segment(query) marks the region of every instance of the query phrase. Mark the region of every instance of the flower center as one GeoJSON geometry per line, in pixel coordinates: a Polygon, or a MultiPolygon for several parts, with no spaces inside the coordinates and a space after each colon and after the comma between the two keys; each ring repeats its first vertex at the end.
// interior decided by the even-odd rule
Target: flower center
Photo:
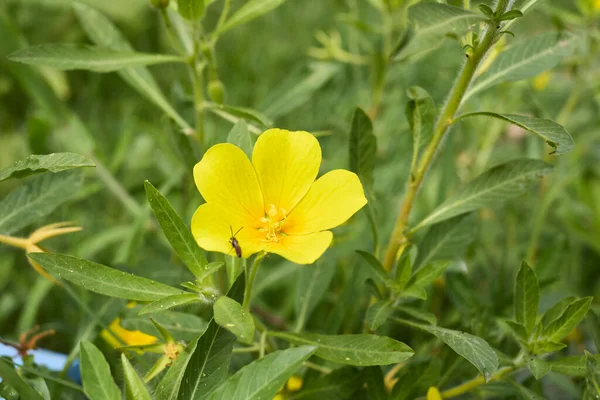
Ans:
{"type": "Polygon", "coordinates": [[[282,208],[277,209],[277,207],[273,204],[269,204],[266,211],[265,216],[261,218],[261,222],[263,225],[259,230],[265,233],[265,240],[267,241],[278,242],[283,235],[281,231],[284,223],[287,216],[287,211],[282,208]]]}

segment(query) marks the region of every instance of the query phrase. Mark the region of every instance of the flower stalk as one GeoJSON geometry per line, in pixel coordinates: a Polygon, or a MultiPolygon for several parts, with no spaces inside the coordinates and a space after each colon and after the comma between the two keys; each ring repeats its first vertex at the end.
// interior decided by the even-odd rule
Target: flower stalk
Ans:
{"type": "Polygon", "coordinates": [[[244,308],[249,311],[250,302],[253,285],[258,269],[262,261],[267,254],[265,251],[261,251],[261,252],[257,254],[253,262],[249,272],[246,278],[246,285],[244,294],[243,305],[244,308]]]}
{"type": "MultiPolygon", "coordinates": [[[[396,259],[402,249],[406,247],[408,238],[405,232],[416,195],[445,135],[454,121],[454,117],[460,106],[463,98],[481,62],[496,42],[501,25],[492,19],[487,22],[488,28],[480,43],[474,50],[471,55],[467,54],[467,59],[454,85],[446,102],[443,107],[438,120],[433,129],[433,135],[415,169],[411,173],[408,180],[406,193],[403,199],[393,232],[389,242],[383,264],[388,272],[392,269],[396,259]]],[[[502,15],[508,8],[509,0],[499,0],[495,15],[502,15]]]]}

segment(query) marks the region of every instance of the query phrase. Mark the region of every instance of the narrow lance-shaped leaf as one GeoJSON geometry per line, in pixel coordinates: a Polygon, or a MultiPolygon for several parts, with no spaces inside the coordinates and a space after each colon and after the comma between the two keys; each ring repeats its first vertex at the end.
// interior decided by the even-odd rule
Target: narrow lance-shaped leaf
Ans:
{"type": "MultiPolygon", "coordinates": [[[[91,41],[100,46],[119,51],[129,52],[133,52],[134,49],[112,22],[101,13],[93,8],[80,2],[74,2],[73,7],[82,27],[91,41]]],[[[183,129],[191,129],[191,127],[172,106],[162,92],[153,77],[145,67],[133,67],[118,71],[119,75],[130,85],[141,94],[160,108],[183,129]]]]}
{"type": "Polygon", "coordinates": [[[378,281],[383,284],[390,288],[395,289],[396,285],[393,279],[388,274],[383,266],[376,257],[369,253],[361,250],[355,251],[367,262],[366,264],[370,269],[371,273],[370,275],[378,281]]]}
{"type": "Polygon", "coordinates": [[[552,322],[546,327],[544,329],[541,336],[546,339],[552,341],[557,342],[561,340],[570,333],[570,331],[574,328],[584,319],[592,300],[592,297],[585,297],[570,304],[564,311],[561,316],[552,322]]]}
{"type": "Polygon", "coordinates": [[[436,261],[421,268],[416,271],[407,283],[406,287],[402,293],[402,296],[413,297],[424,299],[426,298],[425,288],[441,275],[450,263],[447,261],[436,261]]]}
{"type": "MultiPolygon", "coordinates": [[[[420,324],[414,322],[406,321],[407,325],[412,326],[430,333],[434,335],[439,339],[450,347],[458,354],[466,359],[478,369],[484,376],[487,381],[498,368],[499,364],[499,358],[489,344],[482,338],[463,332],[442,328],[437,326],[420,324]]],[[[401,323],[406,323],[402,320],[396,319],[401,323]]]]}
{"type": "Polygon", "coordinates": [[[4,381],[14,388],[17,393],[24,399],[31,400],[44,400],[41,394],[33,388],[22,378],[8,361],[0,357],[0,376],[4,381]]]}
{"type": "Polygon", "coordinates": [[[207,400],[219,400],[223,399],[232,400],[263,400],[272,399],[283,385],[302,364],[307,359],[314,353],[316,347],[306,346],[298,347],[274,352],[249,364],[238,371],[238,372],[228,379],[207,398],[207,400]]]}
{"type": "Polygon", "coordinates": [[[370,306],[367,311],[366,318],[369,328],[373,331],[377,330],[388,318],[394,311],[393,304],[393,300],[380,300],[370,306]]]}
{"type": "Polygon", "coordinates": [[[55,173],[70,169],[84,167],[94,167],[95,165],[92,161],[85,157],[75,153],[64,152],[66,153],[56,153],[44,155],[31,155],[23,160],[18,161],[11,166],[4,169],[0,170],[0,182],[12,178],[22,179],[29,176],[45,172],[51,172],[55,173]]]}
{"type": "Polygon", "coordinates": [[[152,398],[146,387],[144,383],[131,364],[124,353],[122,353],[121,358],[125,380],[126,388],[125,392],[125,396],[127,400],[152,400],[152,398]]]}
{"type": "Polygon", "coordinates": [[[377,143],[376,137],[373,133],[373,127],[370,119],[362,109],[357,108],[354,113],[352,120],[349,143],[350,165],[350,170],[356,173],[364,184],[370,189],[373,183],[373,173],[375,162],[377,143]]]}
{"type": "Polygon", "coordinates": [[[172,308],[188,305],[203,301],[198,294],[188,293],[190,294],[180,294],[168,296],[158,300],[154,301],[143,308],[138,314],[141,315],[152,313],[156,313],[166,311],[172,308]]]}
{"type": "Polygon", "coordinates": [[[462,100],[465,101],[473,95],[491,86],[504,82],[530,78],[554,67],[564,58],[570,55],[575,47],[575,43],[578,39],[576,36],[562,32],[551,32],[535,36],[514,45],[504,52],[500,54],[489,69],[474,81],[462,100]]]}
{"type": "Polygon", "coordinates": [[[524,326],[528,335],[532,333],[535,325],[538,310],[539,296],[539,288],[537,278],[532,268],[525,262],[523,262],[517,274],[515,282],[514,314],[516,321],[524,326]]]}
{"type": "Polygon", "coordinates": [[[253,317],[248,311],[243,308],[241,304],[226,296],[222,296],[217,300],[213,306],[215,321],[221,326],[233,333],[242,343],[251,344],[253,343],[255,327],[253,317]]]}
{"type": "Polygon", "coordinates": [[[405,344],[385,336],[380,336],[363,334],[343,335],[326,335],[307,333],[269,332],[269,334],[295,344],[300,345],[318,346],[315,355],[323,359],[341,364],[359,366],[386,365],[401,362],[411,357],[414,353],[412,349],[405,344]]]}
{"type": "Polygon", "coordinates": [[[7,57],[12,61],[28,64],[47,66],[63,70],[88,70],[96,72],[111,72],[126,68],[164,63],[185,62],[184,58],[178,56],[162,54],[151,54],[132,52],[124,52],[101,47],[78,44],[45,44],[22,49],[11,54],[7,57]]]}
{"type": "MultiPolygon", "coordinates": [[[[220,327],[213,318],[209,323],[208,327],[198,342],[198,346],[191,356],[184,375],[177,398],[181,400],[186,399],[205,399],[227,376],[233,348],[236,338],[232,333],[220,327]]],[[[239,303],[243,298],[245,287],[245,275],[241,274],[226,295],[239,303]]]]}
{"type": "Polygon", "coordinates": [[[0,233],[10,234],[19,230],[34,222],[38,222],[53,211],[59,206],[75,198],[82,183],[82,176],[76,171],[67,171],[56,174],[45,174],[33,178],[7,195],[0,203],[0,233]]]}
{"type": "Polygon", "coordinates": [[[140,301],[154,301],[170,295],[183,294],[184,292],[167,285],[145,278],[140,277],[99,264],[67,255],[48,253],[32,253],[28,255],[46,270],[57,277],[65,279],[90,291],[108,296],[140,301]]]}
{"type": "Polygon", "coordinates": [[[530,159],[517,159],[494,167],[477,177],[456,194],[450,197],[439,206],[430,214],[413,228],[413,232],[425,226],[484,207],[492,207],[517,196],[526,191],[529,186],[543,176],[551,172],[552,166],[540,160],[530,159]]]}
{"type": "Polygon", "coordinates": [[[578,300],[576,296],[569,296],[562,299],[556,303],[545,312],[544,313],[541,320],[541,326],[547,327],[552,322],[560,317],[568,306],[577,300],[578,300]]]}
{"type": "Polygon", "coordinates": [[[273,122],[265,115],[259,111],[247,108],[241,107],[237,107],[229,105],[217,104],[208,102],[205,107],[210,110],[217,110],[222,111],[246,121],[257,123],[262,126],[267,127],[272,126],[273,122]]]}
{"type": "Polygon", "coordinates": [[[535,134],[541,138],[549,145],[555,149],[553,153],[559,155],[567,153],[573,149],[574,143],[573,139],[563,126],[551,120],[531,117],[522,115],[510,114],[500,114],[492,112],[476,112],[461,115],[456,119],[461,119],[478,116],[487,116],[497,118],[503,120],[535,134]]]}
{"type": "Polygon", "coordinates": [[[198,278],[203,278],[207,265],[207,260],[203,250],[199,247],[190,230],[183,221],[181,217],[176,213],[169,202],[150,182],[146,181],[144,184],[148,201],[166,237],[178,256],[186,265],[191,272],[198,278]]]}
{"type": "Polygon", "coordinates": [[[219,35],[235,27],[246,23],[278,7],[283,4],[286,0],[249,0],[236,11],[219,29],[215,34],[219,35]]]}
{"type": "Polygon", "coordinates": [[[80,343],[81,375],[85,394],[91,400],[118,399],[122,395],[111,374],[110,367],[100,350],[89,341],[84,340],[80,343]]]}
{"type": "Polygon", "coordinates": [[[412,162],[414,167],[419,158],[422,149],[429,141],[431,137],[435,120],[437,116],[437,111],[433,100],[427,91],[417,86],[413,86],[407,90],[407,95],[409,99],[405,110],[405,114],[409,124],[413,138],[413,155],[412,162]]]}

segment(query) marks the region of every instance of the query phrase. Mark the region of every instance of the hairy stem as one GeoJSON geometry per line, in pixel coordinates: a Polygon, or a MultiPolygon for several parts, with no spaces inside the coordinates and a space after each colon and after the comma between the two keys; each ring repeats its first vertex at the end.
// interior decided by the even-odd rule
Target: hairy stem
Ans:
{"type": "MultiPolygon", "coordinates": [[[[432,137],[417,165],[416,169],[408,179],[407,188],[387,249],[384,261],[384,266],[389,272],[392,268],[400,249],[407,241],[405,231],[416,195],[440,145],[445,135],[448,131],[459,108],[463,98],[475,74],[480,63],[496,41],[499,25],[494,21],[489,21],[488,28],[480,43],[471,56],[467,55],[467,59],[442,109],[438,120],[434,127],[432,137]]],[[[509,0],[499,0],[496,11],[496,15],[502,15],[508,8],[509,0]]]]}

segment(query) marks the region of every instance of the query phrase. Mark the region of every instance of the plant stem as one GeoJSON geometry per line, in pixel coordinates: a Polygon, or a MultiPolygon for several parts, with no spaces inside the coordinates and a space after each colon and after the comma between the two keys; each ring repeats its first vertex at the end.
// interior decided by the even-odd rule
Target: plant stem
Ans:
{"type": "Polygon", "coordinates": [[[196,50],[193,58],[190,62],[190,71],[193,85],[194,97],[194,103],[196,114],[196,124],[195,128],[196,138],[201,152],[203,151],[204,141],[204,110],[205,106],[204,102],[203,83],[202,77],[204,68],[203,65],[198,65],[196,60],[197,56],[197,52],[196,50]]]}
{"type": "MultiPolygon", "coordinates": [[[[490,21],[486,32],[481,42],[473,52],[472,56],[468,57],[448,98],[441,111],[440,116],[433,130],[432,138],[417,165],[416,171],[412,173],[408,180],[406,193],[403,199],[393,232],[390,239],[384,261],[384,266],[389,272],[394,264],[399,250],[407,241],[405,234],[409,216],[417,193],[443,138],[448,131],[459,108],[463,98],[475,74],[480,63],[495,43],[500,24],[490,21]]],[[[496,16],[504,13],[508,6],[509,0],[499,0],[496,11],[496,16]]]]}
{"type": "Polygon", "coordinates": [[[263,251],[257,254],[250,269],[249,276],[246,277],[246,284],[243,303],[243,307],[249,312],[249,308],[253,284],[256,276],[257,271],[263,259],[267,253],[263,251]]]}
{"type": "Polygon", "coordinates": [[[510,373],[515,371],[518,367],[506,367],[500,369],[494,373],[490,379],[486,382],[483,376],[479,376],[473,379],[463,383],[455,387],[442,392],[441,394],[443,399],[453,398],[475,389],[480,386],[492,381],[500,380],[504,376],[510,373]]]}

